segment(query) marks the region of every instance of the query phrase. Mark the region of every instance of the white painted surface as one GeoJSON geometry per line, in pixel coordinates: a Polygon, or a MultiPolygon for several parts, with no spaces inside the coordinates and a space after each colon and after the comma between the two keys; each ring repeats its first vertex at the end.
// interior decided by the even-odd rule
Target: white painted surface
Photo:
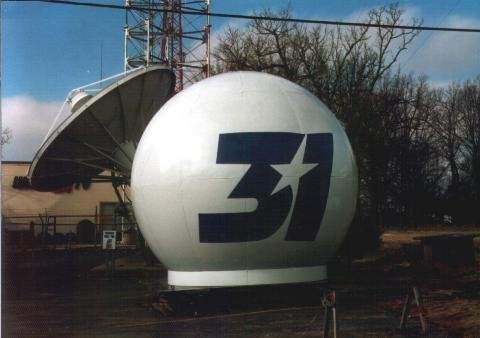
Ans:
{"type": "Polygon", "coordinates": [[[320,281],[327,279],[327,270],[326,266],[316,266],[312,267],[303,267],[276,269],[242,270],[224,271],[168,271],[168,284],[178,286],[194,286],[198,287],[207,286],[213,287],[224,286],[242,286],[251,285],[274,284],[281,284],[320,281]]]}
{"type": "MultiPolygon", "coordinates": [[[[241,275],[248,271],[276,271],[324,265],[341,244],[354,214],[357,194],[357,171],[352,150],[344,130],[331,112],[323,103],[303,88],[284,79],[263,73],[249,72],[232,72],[212,77],[189,87],[169,100],[153,118],[144,133],[138,146],[133,165],[131,183],[135,213],[142,231],[154,253],[167,267],[173,275],[171,282],[206,286],[206,281],[213,281],[212,276],[219,271],[237,271],[241,275]],[[257,200],[252,198],[227,198],[249,168],[249,164],[216,164],[219,135],[240,132],[286,132],[306,134],[333,133],[334,151],[329,193],[325,213],[318,233],[314,241],[286,241],[285,237],[291,217],[291,211],[277,232],[263,240],[247,242],[219,243],[201,243],[199,237],[199,213],[220,213],[251,212],[257,208],[257,200]]],[[[298,180],[305,171],[301,168],[286,171],[298,180]]],[[[264,280],[274,283],[276,279],[281,280],[279,275],[273,274],[264,280]]],[[[250,278],[247,283],[261,282],[261,278],[250,278]]],[[[310,280],[309,274],[300,274],[300,279],[310,280]]],[[[229,272],[224,283],[230,283],[228,278],[237,275],[229,272]]]]}

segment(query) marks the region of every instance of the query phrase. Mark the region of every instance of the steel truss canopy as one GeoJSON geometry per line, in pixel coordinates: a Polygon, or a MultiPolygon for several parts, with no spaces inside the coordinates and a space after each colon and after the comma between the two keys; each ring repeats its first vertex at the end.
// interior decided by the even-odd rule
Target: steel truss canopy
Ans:
{"type": "Polygon", "coordinates": [[[175,75],[168,66],[154,66],[133,71],[92,96],[88,95],[83,91],[79,91],[69,98],[72,113],[49,134],[36,154],[29,169],[28,176],[33,188],[40,191],[54,191],[73,184],[99,180],[117,179],[122,183],[129,183],[131,166],[136,147],[145,128],[153,116],[174,93],[175,75]],[[103,171],[110,171],[112,176],[100,176],[103,171]]]}

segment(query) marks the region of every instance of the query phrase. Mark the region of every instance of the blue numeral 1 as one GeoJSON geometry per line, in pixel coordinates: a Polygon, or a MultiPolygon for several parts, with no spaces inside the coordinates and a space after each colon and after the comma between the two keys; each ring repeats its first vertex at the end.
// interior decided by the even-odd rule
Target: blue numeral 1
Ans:
{"type": "Polygon", "coordinates": [[[320,227],[324,214],[328,197],[329,190],[333,156],[333,138],[331,133],[323,133],[321,134],[308,134],[304,158],[303,163],[319,163],[316,167],[300,178],[298,191],[289,227],[285,239],[288,241],[314,241],[320,227]]]}

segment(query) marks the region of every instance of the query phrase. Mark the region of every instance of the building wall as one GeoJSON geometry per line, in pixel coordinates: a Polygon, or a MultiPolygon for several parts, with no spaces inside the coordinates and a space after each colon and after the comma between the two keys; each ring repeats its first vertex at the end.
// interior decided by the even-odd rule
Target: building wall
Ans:
{"type": "MultiPolygon", "coordinates": [[[[95,223],[97,221],[102,223],[102,217],[100,214],[100,207],[102,203],[116,203],[117,199],[113,189],[110,183],[93,183],[87,191],[82,188],[77,189],[73,188],[70,192],[57,193],[47,192],[39,192],[32,189],[25,190],[12,188],[12,184],[15,176],[26,176],[30,163],[26,162],[2,162],[2,212],[3,226],[9,230],[27,230],[31,221],[37,225],[41,224],[39,214],[53,216],[73,216],[71,217],[57,217],[57,232],[66,233],[70,231],[75,231],[75,227],[81,219],[88,219],[95,223]],[[99,216],[96,220],[94,216],[96,211],[99,216]],[[70,226],[61,224],[72,224],[70,226]]],[[[40,232],[40,227],[35,226],[35,233],[40,232]]]]}

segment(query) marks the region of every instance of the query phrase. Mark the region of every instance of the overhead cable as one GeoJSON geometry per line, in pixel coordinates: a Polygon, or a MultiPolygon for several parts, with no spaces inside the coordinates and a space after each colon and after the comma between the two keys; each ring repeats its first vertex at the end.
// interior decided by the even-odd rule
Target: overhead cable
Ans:
{"type": "Polygon", "coordinates": [[[324,20],[306,19],[283,17],[266,16],[258,15],[246,15],[229,13],[205,12],[186,10],[182,10],[163,8],[147,8],[139,6],[127,6],[111,4],[106,4],[90,2],[85,2],[61,0],[2,0],[5,2],[39,2],[55,4],[93,7],[109,9],[123,10],[134,9],[132,10],[174,13],[185,15],[207,15],[212,17],[229,18],[248,20],[260,20],[312,24],[317,24],[341,26],[350,26],[376,28],[393,29],[401,29],[425,31],[461,32],[464,33],[480,33],[480,28],[437,27],[426,26],[404,25],[381,24],[373,23],[349,22],[344,21],[324,20]]]}

